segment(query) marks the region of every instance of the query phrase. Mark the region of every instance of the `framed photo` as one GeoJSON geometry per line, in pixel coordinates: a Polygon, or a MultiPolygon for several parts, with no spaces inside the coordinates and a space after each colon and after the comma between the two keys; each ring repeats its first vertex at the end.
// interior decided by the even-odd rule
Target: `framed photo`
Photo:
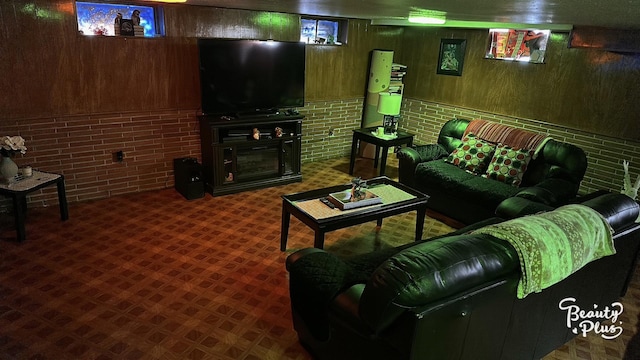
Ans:
{"type": "Polygon", "coordinates": [[[464,62],[465,51],[466,43],[465,39],[441,39],[439,57],[437,65],[437,74],[461,76],[464,62]]]}

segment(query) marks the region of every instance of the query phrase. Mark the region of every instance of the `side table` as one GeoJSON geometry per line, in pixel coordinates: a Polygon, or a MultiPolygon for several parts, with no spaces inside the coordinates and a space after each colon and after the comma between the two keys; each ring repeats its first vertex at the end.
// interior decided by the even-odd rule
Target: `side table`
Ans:
{"type": "Polygon", "coordinates": [[[414,134],[401,131],[397,131],[397,136],[395,137],[385,136],[381,137],[374,135],[373,131],[375,131],[376,127],[371,128],[354,129],[353,134],[349,170],[349,174],[352,175],[354,169],[356,153],[358,148],[359,141],[361,140],[376,146],[374,164],[374,168],[378,167],[379,154],[382,147],[382,156],[380,160],[380,176],[384,176],[386,168],[386,164],[389,147],[398,146],[405,144],[412,147],[414,134]]]}
{"type": "Polygon", "coordinates": [[[44,172],[34,170],[32,176],[8,183],[0,183],[0,195],[7,197],[11,197],[13,202],[13,209],[15,220],[15,224],[17,235],[17,239],[20,243],[26,239],[25,222],[27,207],[26,195],[30,193],[51,185],[56,185],[58,196],[61,220],[65,222],[69,218],[64,179],[64,175],[44,172]]]}

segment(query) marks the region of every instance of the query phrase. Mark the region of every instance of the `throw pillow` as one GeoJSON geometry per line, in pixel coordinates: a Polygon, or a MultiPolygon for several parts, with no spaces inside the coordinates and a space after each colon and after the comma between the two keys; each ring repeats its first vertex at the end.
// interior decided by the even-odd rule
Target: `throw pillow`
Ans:
{"type": "Polygon", "coordinates": [[[489,165],[486,174],[482,176],[515,186],[519,186],[522,180],[524,172],[525,172],[534,152],[533,150],[521,149],[514,149],[503,144],[499,144],[496,149],[495,153],[489,165]]]}
{"type": "Polygon", "coordinates": [[[495,145],[484,141],[478,138],[473,133],[469,133],[462,139],[462,143],[444,160],[446,161],[468,171],[476,173],[484,173],[495,149],[495,145]]]}

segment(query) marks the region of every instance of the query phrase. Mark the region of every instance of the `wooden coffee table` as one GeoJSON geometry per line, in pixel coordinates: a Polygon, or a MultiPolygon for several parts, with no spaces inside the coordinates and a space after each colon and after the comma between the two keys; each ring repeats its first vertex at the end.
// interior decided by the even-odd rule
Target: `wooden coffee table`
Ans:
{"type": "Polygon", "coordinates": [[[290,219],[291,214],[315,231],[314,247],[323,249],[325,233],[375,220],[378,226],[382,226],[382,220],[387,217],[416,210],[416,240],[420,240],[422,236],[428,200],[429,196],[383,176],[367,180],[369,190],[382,198],[383,203],[350,210],[343,211],[336,208],[332,209],[319,200],[331,193],[347,190],[351,188],[351,184],[347,184],[287,195],[283,195],[281,235],[281,251],[285,251],[287,242],[290,219]]]}

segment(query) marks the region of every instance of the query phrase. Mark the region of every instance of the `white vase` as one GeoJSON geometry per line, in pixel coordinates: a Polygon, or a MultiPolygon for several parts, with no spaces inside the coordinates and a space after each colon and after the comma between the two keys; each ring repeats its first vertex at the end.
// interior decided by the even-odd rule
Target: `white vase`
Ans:
{"type": "Polygon", "coordinates": [[[15,163],[11,158],[7,156],[7,157],[3,156],[0,162],[0,175],[5,181],[9,181],[13,180],[15,176],[18,172],[18,167],[15,163]]]}

